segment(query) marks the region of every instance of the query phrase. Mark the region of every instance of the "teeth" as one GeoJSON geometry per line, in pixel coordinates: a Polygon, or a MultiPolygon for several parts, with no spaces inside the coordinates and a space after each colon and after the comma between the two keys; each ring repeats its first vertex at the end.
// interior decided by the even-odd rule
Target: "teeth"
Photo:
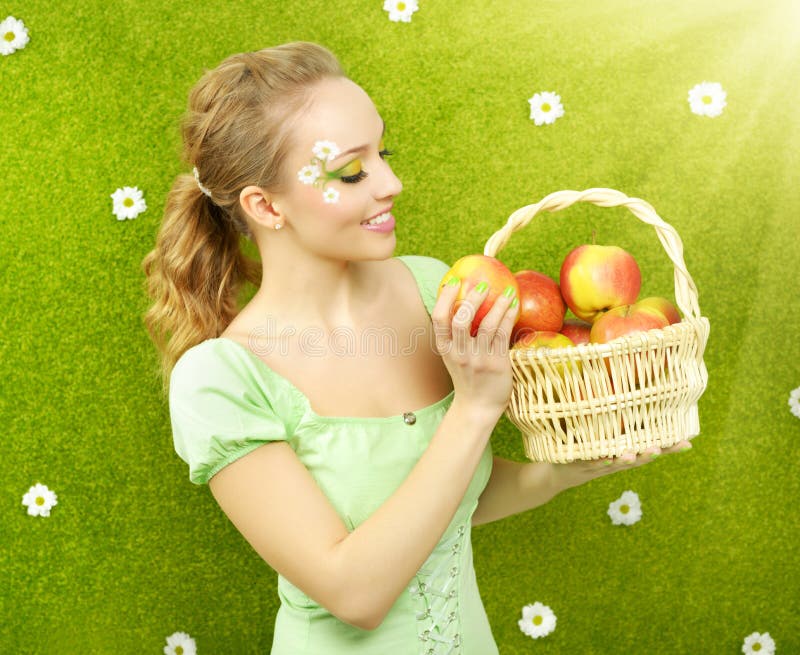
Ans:
{"type": "Polygon", "coordinates": [[[391,216],[390,212],[386,212],[364,223],[374,225],[382,223],[388,220],[391,216]]]}

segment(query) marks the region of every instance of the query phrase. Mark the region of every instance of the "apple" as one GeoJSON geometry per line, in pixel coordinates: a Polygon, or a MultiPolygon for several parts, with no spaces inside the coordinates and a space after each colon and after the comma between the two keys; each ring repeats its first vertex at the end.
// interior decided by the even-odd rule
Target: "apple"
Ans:
{"type": "MultiPolygon", "coordinates": [[[[520,334],[517,340],[512,343],[511,349],[536,348],[544,347],[549,348],[562,348],[571,347],[575,345],[570,338],[556,331],[534,331],[524,330],[520,334]]],[[[560,363],[555,365],[561,377],[564,378],[565,364],[560,363]]],[[[574,362],[576,370],[580,370],[580,362],[574,362]]]]}
{"type": "Polygon", "coordinates": [[[564,320],[560,332],[572,340],[574,344],[589,343],[592,324],[586,322],[580,319],[569,318],[564,320]]]}
{"type": "Polygon", "coordinates": [[[674,304],[665,298],[661,297],[651,296],[637,301],[637,304],[642,305],[646,305],[654,308],[661,312],[667,319],[670,324],[678,323],[682,321],[680,315],[674,304]]]}
{"type": "Polygon", "coordinates": [[[566,304],[577,317],[592,323],[604,312],[614,307],[631,304],[636,301],[641,287],[641,274],[638,264],[631,254],[619,247],[590,244],[586,244],[577,247],[568,253],[562,264],[560,271],[560,289],[566,304]]]}
{"type": "Polygon", "coordinates": [[[470,333],[472,337],[476,336],[481,321],[509,285],[513,286],[515,296],[519,295],[519,288],[517,280],[512,272],[500,261],[494,257],[477,254],[465,256],[457,260],[443,277],[438,287],[437,298],[441,293],[449,279],[455,275],[461,279],[461,286],[453,303],[451,313],[451,320],[462,304],[467,296],[478,283],[485,281],[488,285],[488,289],[481,304],[476,311],[471,326],[470,333]]]}
{"type": "Polygon", "coordinates": [[[518,339],[512,344],[512,348],[548,347],[551,348],[568,347],[576,345],[567,336],[555,331],[540,331],[531,330],[521,333],[518,339]]]}
{"type": "Polygon", "coordinates": [[[667,326],[669,322],[662,312],[649,304],[641,304],[637,302],[614,307],[604,312],[592,325],[590,333],[590,343],[605,343],[628,334],[653,329],[660,329],[667,326]]]}
{"type": "Polygon", "coordinates": [[[566,310],[566,306],[562,297],[557,283],[545,274],[534,270],[521,270],[514,274],[519,286],[519,309],[518,318],[512,331],[511,340],[515,341],[518,334],[521,330],[536,331],[547,331],[558,332],[561,328],[566,310]]]}
{"type": "MultiPolygon", "coordinates": [[[[593,324],[590,333],[590,343],[606,343],[620,337],[642,331],[665,328],[669,323],[667,319],[661,312],[649,304],[637,303],[615,307],[602,314],[593,324]]],[[[635,358],[628,356],[628,365],[635,370],[634,384],[638,387],[640,379],[638,367],[635,363],[635,358]]],[[[605,364],[610,376],[611,372],[610,360],[606,359],[605,364]]],[[[611,377],[611,384],[612,390],[616,388],[611,377]]]]}

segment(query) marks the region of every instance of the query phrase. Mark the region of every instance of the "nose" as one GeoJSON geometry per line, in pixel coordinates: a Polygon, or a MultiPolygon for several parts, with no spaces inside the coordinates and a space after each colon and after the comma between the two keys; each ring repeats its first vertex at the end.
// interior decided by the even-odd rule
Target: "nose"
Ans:
{"type": "Polygon", "coordinates": [[[376,194],[381,198],[392,197],[397,195],[402,191],[403,187],[402,183],[392,170],[388,162],[383,160],[380,169],[380,173],[379,180],[376,180],[376,194]]]}

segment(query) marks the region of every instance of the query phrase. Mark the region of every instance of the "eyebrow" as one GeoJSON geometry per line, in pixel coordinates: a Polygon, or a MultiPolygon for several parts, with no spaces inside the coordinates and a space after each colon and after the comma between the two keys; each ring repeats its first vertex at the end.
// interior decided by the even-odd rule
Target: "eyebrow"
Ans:
{"type": "MultiPolygon", "coordinates": [[[[346,151],[341,153],[330,162],[335,161],[343,157],[348,154],[366,150],[369,145],[363,145],[358,147],[352,148],[346,151]]],[[[381,134],[382,138],[385,133],[386,129],[386,124],[383,120],[383,129],[381,134]]]]}

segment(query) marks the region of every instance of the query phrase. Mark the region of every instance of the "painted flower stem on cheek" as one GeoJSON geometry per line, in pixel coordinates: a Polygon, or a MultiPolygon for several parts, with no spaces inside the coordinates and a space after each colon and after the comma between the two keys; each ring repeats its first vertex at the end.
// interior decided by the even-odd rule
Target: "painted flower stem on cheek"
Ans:
{"type": "Polygon", "coordinates": [[[323,191],[323,198],[326,203],[338,203],[340,196],[339,191],[333,188],[325,189],[326,185],[330,180],[339,179],[339,174],[327,170],[326,163],[336,158],[341,151],[335,142],[326,140],[316,141],[312,151],[314,156],[310,159],[310,164],[302,167],[297,174],[300,182],[319,188],[323,191]]]}

